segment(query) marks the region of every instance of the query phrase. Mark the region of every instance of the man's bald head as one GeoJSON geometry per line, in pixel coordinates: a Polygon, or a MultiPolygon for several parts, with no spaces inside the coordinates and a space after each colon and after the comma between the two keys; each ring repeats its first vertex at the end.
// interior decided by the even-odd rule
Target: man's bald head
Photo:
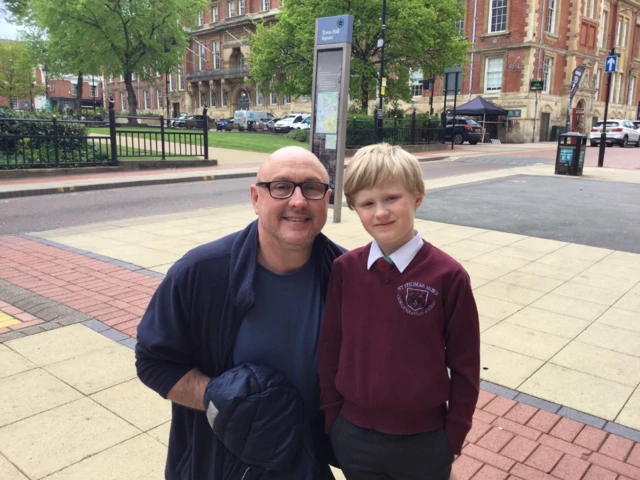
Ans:
{"type": "Polygon", "coordinates": [[[263,163],[260,167],[257,174],[257,181],[269,181],[272,177],[280,172],[283,166],[288,165],[298,165],[315,170],[320,176],[321,182],[329,183],[329,176],[325,168],[317,157],[311,152],[303,147],[295,146],[286,146],[272,153],[263,163]]]}

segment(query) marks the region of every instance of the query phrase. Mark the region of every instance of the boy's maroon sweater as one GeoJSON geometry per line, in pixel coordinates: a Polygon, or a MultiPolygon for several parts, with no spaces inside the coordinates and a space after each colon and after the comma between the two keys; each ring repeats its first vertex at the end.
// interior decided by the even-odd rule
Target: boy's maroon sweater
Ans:
{"type": "Polygon", "coordinates": [[[391,434],[417,434],[443,427],[455,454],[460,454],[464,440],[470,428],[479,392],[480,350],[479,318],[468,275],[461,265],[447,254],[425,242],[404,272],[376,263],[367,271],[367,261],[371,244],[352,251],[335,260],[330,280],[318,350],[321,394],[321,408],[325,413],[327,434],[340,413],[351,422],[359,426],[391,434]]]}

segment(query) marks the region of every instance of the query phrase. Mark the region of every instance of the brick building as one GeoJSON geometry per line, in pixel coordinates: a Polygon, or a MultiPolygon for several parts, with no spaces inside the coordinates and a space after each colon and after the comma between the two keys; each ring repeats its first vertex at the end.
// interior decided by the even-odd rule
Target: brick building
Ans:
{"type": "MultiPolygon", "coordinates": [[[[57,78],[48,78],[48,97],[52,107],[59,106],[63,109],[67,108],[75,111],[75,106],[78,84],[78,79],[77,75],[64,75],[57,78]]],[[[92,109],[94,107],[99,108],[103,108],[102,87],[102,78],[99,76],[93,76],[89,75],[83,77],[82,98],[82,108],[92,109]]],[[[40,70],[37,75],[41,75],[40,70]]]]}
{"type": "MultiPolygon", "coordinates": [[[[160,114],[171,118],[176,117],[182,112],[190,112],[188,105],[185,101],[185,88],[183,67],[179,67],[175,72],[167,74],[160,74],[154,79],[143,81],[134,75],[132,79],[133,87],[138,104],[137,112],[143,116],[145,113],[160,114]],[[169,113],[167,113],[167,97],[169,101],[169,113]]],[[[110,95],[114,96],[114,105],[116,112],[126,113],[129,108],[125,84],[123,76],[107,77],[104,97],[107,107],[110,95]]]]}
{"type": "Polygon", "coordinates": [[[268,21],[275,20],[275,15],[279,10],[279,0],[221,0],[210,3],[208,10],[201,13],[197,21],[197,27],[193,30],[194,40],[187,51],[186,74],[187,88],[193,102],[194,111],[206,104],[210,107],[211,116],[216,118],[228,116],[241,107],[268,111],[277,116],[295,110],[310,111],[311,107],[308,98],[295,99],[273,93],[262,94],[254,82],[245,82],[250,73],[246,60],[249,53],[248,36],[255,31],[253,21],[268,21]]]}
{"type": "MultiPolygon", "coordinates": [[[[640,0],[622,0],[618,2],[606,0],[466,0],[467,11],[463,26],[467,39],[474,44],[469,53],[469,63],[463,67],[461,94],[458,98],[459,105],[479,95],[518,115],[511,118],[509,128],[505,127],[503,119],[489,127],[501,141],[516,142],[545,141],[549,139],[552,127],[565,125],[570,87],[574,69],[581,64],[586,68],[573,102],[570,114],[572,130],[587,133],[596,119],[603,119],[607,76],[604,72],[604,58],[613,47],[620,55],[617,72],[613,74],[608,117],[635,119],[638,114],[640,95],[640,26],[638,16],[640,0]],[[530,80],[545,80],[544,90],[537,94],[530,90],[530,80]]],[[[422,92],[417,81],[421,75],[414,75],[414,104],[418,111],[428,111],[427,92],[422,92]]],[[[441,113],[443,105],[442,81],[435,81],[434,113],[441,113]]],[[[446,108],[452,108],[452,100],[449,96],[446,108]]]]}

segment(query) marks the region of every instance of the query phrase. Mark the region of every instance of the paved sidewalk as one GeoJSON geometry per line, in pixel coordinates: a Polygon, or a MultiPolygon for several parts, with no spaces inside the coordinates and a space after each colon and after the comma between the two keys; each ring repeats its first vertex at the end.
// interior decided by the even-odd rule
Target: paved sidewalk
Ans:
{"type": "MultiPolygon", "coordinates": [[[[141,385],[135,375],[133,351],[137,323],[161,277],[176,259],[192,247],[241,228],[255,217],[249,204],[204,210],[124,220],[17,236],[0,237],[0,392],[0,471],[3,479],[162,479],[170,414],[169,404],[141,385]]],[[[455,479],[487,479],[640,480],[640,291],[640,255],[449,224],[417,220],[416,227],[425,238],[461,260],[470,273],[481,313],[483,390],[462,456],[454,464],[455,479]]],[[[343,209],[343,223],[326,225],[324,233],[349,249],[369,241],[354,213],[343,209]]],[[[428,190],[517,174],[549,174],[544,167],[525,167],[425,181],[428,190]]],[[[640,172],[586,169],[592,179],[640,182],[640,172]]]]}

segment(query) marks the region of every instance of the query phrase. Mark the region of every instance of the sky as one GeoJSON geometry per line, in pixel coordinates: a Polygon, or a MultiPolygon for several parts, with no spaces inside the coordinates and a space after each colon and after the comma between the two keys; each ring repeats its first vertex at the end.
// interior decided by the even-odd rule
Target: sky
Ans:
{"type": "MultiPolygon", "coordinates": [[[[18,27],[7,21],[7,14],[4,13],[1,8],[0,9],[0,39],[18,39],[18,27]]],[[[2,6],[2,0],[0,0],[0,7],[2,6]]]]}

